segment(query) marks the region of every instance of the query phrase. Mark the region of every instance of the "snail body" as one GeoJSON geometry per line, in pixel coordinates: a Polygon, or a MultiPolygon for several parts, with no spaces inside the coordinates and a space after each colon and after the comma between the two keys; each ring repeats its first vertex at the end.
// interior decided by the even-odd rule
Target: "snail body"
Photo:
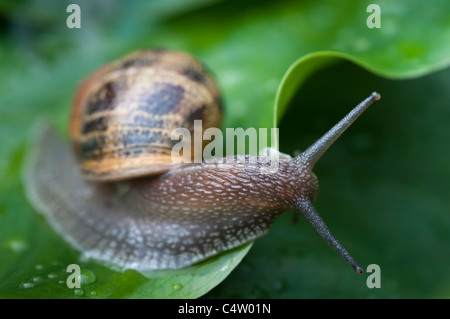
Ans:
{"type": "Polygon", "coordinates": [[[48,127],[39,133],[25,173],[27,190],[30,200],[62,236],[86,256],[123,269],[134,269],[143,271],[186,267],[209,257],[249,242],[267,233],[276,217],[287,210],[294,209],[301,213],[327,242],[360,274],[362,270],[345,249],[333,236],[313,206],[318,190],[318,181],[312,170],[315,163],[326,150],[379,95],[373,93],[309,148],[297,157],[274,157],[265,153],[258,156],[243,155],[199,163],[174,163],[161,157],[168,154],[172,145],[164,134],[138,134],[145,132],[161,132],[163,127],[147,128],[135,123],[136,118],[144,118],[151,123],[168,113],[169,130],[181,125],[191,130],[194,119],[203,119],[213,125],[218,125],[221,112],[219,92],[210,76],[200,64],[185,54],[167,51],[144,51],[136,53],[103,68],[82,84],[74,104],[71,131],[75,152],[48,127]],[[167,89],[169,84],[182,86],[183,81],[188,84],[183,87],[183,94],[179,94],[180,89],[167,89]],[[151,105],[144,116],[139,105],[151,105]],[[156,158],[157,169],[151,168],[150,157],[156,158]],[[267,168],[275,164],[278,170],[268,173],[267,168]],[[172,114],[179,109],[187,118],[172,114]],[[120,116],[114,118],[111,112],[119,111],[120,116]],[[111,91],[116,85],[122,92],[111,91]],[[136,84],[137,79],[146,84],[136,84]],[[170,55],[178,57],[171,61],[170,55]],[[204,87],[195,89],[195,84],[204,87]],[[159,70],[138,70],[155,68],[159,70]]]}

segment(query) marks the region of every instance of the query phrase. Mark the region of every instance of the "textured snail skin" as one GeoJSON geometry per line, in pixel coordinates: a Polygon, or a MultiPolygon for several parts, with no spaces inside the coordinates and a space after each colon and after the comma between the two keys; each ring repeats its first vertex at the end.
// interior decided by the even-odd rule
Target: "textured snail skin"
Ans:
{"type": "Polygon", "coordinates": [[[88,257],[101,260],[123,269],[152,270],[184,267],[226,250],[239,246],[265,234],[277,216],[284,211],[295,206],[295,202],[307,197],[314,201],[318,186],[316,177],[293,163],[294,159],[281,161],[278,171],[268,175],[263,167],[268,164],[250,163],[246,157],[236,157],[236,161],[247,159],[247,164],[218,163],[186,164],[154,178],[140,179],[119,183],[98,183],[86,181],[79,175],[79,165],[69,147],[47,126],[37,136],[26,174],[26,183],[29,195],[33,203],[65,238],[88,257]]]}

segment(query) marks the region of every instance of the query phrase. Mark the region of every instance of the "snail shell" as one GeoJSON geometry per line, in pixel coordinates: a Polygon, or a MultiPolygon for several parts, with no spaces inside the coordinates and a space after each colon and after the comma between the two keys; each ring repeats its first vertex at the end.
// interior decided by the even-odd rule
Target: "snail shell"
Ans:
{"type": "Polygon", "coordinates": [[[71,118],[70,135],[75,148],[81,157],[83,176],[88,179],[108,181],[160,174],[172,168],[176,163],[172,161],[171,151],[175,143],[170,136],[176,128],[183,127],[193,132],[195,120],[202,120],[202,128],[219,127],[221,123],[222,106],[219,91],[212,77],[200,63],[186,53],[161,50],[146,50],[134,53],[101,68],[82,83],[76,95],[71,118]]]}
{"type": "Polygon", "coordinates": [[[75,100],[70,134],[81,162],[67,144],[48,127],[42,127],[36,135],[25,171],[25,186],[31,202],[63,237],[86,256],[120,269],[134,269],[142,271],[181,268],[254,240],[267,232],[277,216],[289,209],[297,210],[308,220],[326,242],[331,246],[360,274],[362,269],[334,237],[313,206],[318,190],[318,181],[312,170],[315,163],[332,144],[371,103],[381,97],[374,92],[303,153],[296,157],[238,156],[206,163],[175,164],[164,159],[171,147],[167,131],[182,125],[192,128],[192,121],[197,118],[216,126],[220,116],[220,97],[216,87],[202,66],[186,54],[166,51],[145,51],[130,55],[101,69],[83,83],[75,100]],[[279,170],[269,173],[267,167],[273,167],[274,162],[279,170]],[[144,126],[144,122],[156,124],[154,128],[144,126]],[[149,163],[156,160],[156,169],[149,163]],[[115,181],[99,183],[92,180],[115,181]]]}

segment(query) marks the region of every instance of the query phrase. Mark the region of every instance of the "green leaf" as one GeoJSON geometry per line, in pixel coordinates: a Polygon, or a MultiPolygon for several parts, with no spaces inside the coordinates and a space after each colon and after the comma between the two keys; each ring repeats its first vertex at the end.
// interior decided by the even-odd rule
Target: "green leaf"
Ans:
{"type": "Polygon", "coordinates": [[[279,119],[290,101],[293,95],[297,92],[299,87],[314,73],[322,69],[343,61],[349,61],[375,74],[388,78],[396,79],[411,78],[418,76],[425,72],[431,73],[435,69],[444,68],[450,64],[450,61],[444,61],[443,65],[438,64],[437,66],[415,70],[411,70],[404,72],[384,72],[373,66],[369,63],[364,62],[357,58],[350,55],[338,52],[326,51],[320,51],[308,54],[300,58],[291,65],[283,77],[277,91],[274,107],[274,127],[276,127],[279,119]]]}
{"type": "Polygon", "coordinates": [[[26,219],[31,221],[29,229],[33,229],[36,224],[45,229],[36,231],[34,236],[23,237],[13,236],[4,242],[2,253],[2,277],[0,277],[0,298],[150,298],[195,298],[202,295],[220,283],[239,263],[250,248],[251,244],[244,245],[225,254],[222,254],[194,266],[177,271],[164,271],[144,273],[128,270],[124,272],[114,271],[94,262],[79,260],[77,254],[60,243],[59,239],[42,223],[34,221],[33,216],[26,219]],[[78,264],[81,269],[81,289],[69,289],[66,284],[67,277],[72,273],[67,271],[68,264],[78,264]],[[23,270],[16,271],[19,264],[23,270]]]}
{"type": "Polygon", "coordinates": [[[322,157],[314,169],[321,186],[315,206],[332,231],[365,270],[369,264],[378,264],[381,269],[381,289],[369,289],[366,284],[369,273],[356,277],[350,268],[315,232],[303,219],[297,225],[291,225],[291,217],[288,213],[280,217],[267,235],[255,241],[253,248],[237,269],[218,287],[209,294],[210,298],[377,298],[449,298],[450,254],[448,250],[450,222],[448,193],[450,176],[450,150],[445,142],[450,138],[448,127],[450,98],[447,88],[450,83],[450,69],[417,79],[405,81],[388,80],[374,75],[351,63],[342,61],[312,75],[294,96],[280,123],[280,150],[291,154],[307,147],[340,119],[354,106],[374,90],[381,93],[382,98],[367,110],[322,157]],[[244,287],[238,291],[232,289],[238,284],[244,287]]]}
{"type": "Polygon", "coordinates": [[[322,185],[316,206],[336,235],[361,264],[379,263],[382,270],[382,289],[368,290],[364,277],[355,277],[350,268],[303,222],[293,227],[287,214],[282,216],[267,235],[256,241],[250,253],[225,282],[206,296],[213,297],[420,297],[449,297],[450,277],[448,247],[450,225],[448,211],[449,150],[442,143],[448,139],[449,72],[444,71],[419,79],[398,82],[379,78],[348,63],[334,64],[346,59],[375,74],[392,79],[410,79],[443,69],[450,64],[450,25],[448,1],[377,1],[381,8],[381,29],[366,28],[368,1],[260,1],[192,2],[180,1],[116,3],[106,10],[89,1],[79,1],[83,17],[81,30],[70,30],[65,27],[65,4],[48,6],[49,0],[39,0],[32,3],[1,5],[0,9],[0,146],[0,297],[85,298],[196,297],[205,293],[222,280],[248,251],[249,246],[223,255],[213,262],[150,279],[136,272],[116,272],[94,263],[78,260],[78,253],[62,241],[28,203],[20,181],[20,172],[30,129],[39,117],[46,114],[62,129],[66,130],[73,91],[80,80],[95,68],[135,49],[154,46],[185,50],[199,57],[215,74],[223,91],[226,107],[224,127],[271,127],[274,121],[273,106],[276,95],[280,125],[280,150],[290,153],[307,147],[351,108],[373,90],[381,92],[382,100],[368,110],[324,157],[315,170],[322,185]],[[68,274],[63,270],[70,263],[77,263],[94,274],[96,281],[83,287],[83,296],[78,296],[63,283],[68,274]],[[291,64],[290,72],[282,79],[291,64]]]}

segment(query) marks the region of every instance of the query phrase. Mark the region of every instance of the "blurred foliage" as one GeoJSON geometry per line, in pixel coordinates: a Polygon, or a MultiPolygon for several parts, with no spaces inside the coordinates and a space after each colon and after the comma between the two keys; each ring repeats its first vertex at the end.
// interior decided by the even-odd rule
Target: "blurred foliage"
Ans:
{"type": "Polygon", "coordinates": [[[205,297],[279,298],[361,298],[450,297],[449,209],[450,151],[445,141],[449,140],[450,71],[443,69],[450,64],[450,6],[448,1],[377,1],[381,8],[381,29],[368,29],[366,25],[368,1],[183,1],[75,1],[82,7],[82,29],[66,28],[66,2],[47,0],[0,2],[0,209],[0,297],[98,298],[193,297],[201,295],[220,282],[247,252],[249,246],[216,258],[203,281],[197,281],[201,267],[188,269],[185,277],[174,273],[151,279],[135,272],[118,273],[91,262],[78,260],[78,253],[62,242],[28,203],[21,184],[20,174],[32,125],[42,116],[48,117],[65,133],[73,91],[79,81],[97,67],[134,50],[147,47],[164,47],[191,52],[206,64],[216,76],[226,101],[225,127],[271,127],[273,120],[273,103],[284,73],[295,60],[309,53],[321,50],[336,51],[370,72],[347,62],[319,70],[328,65],[317,56],[300,63],[293,79],[282,83],[293,88],[280,107],[280,150],[291,153],[304,149],[373,90],[380,91],[382,99],[362,116],[317,165],[315,170],[321,184],[317,207],[335,234],[361,264],[380,264],[382,272],[382,289],[368,289],[365,283],[366,274],[358,278],[302,219],[297,225],[290,225],[290,213],[277,220],[269,234],[256,241],[251,251],[227,279],[205,297]],[[78,263],[95,273],[95,282],[86,285],[78,295],[59,282],[66,279],[63,265],[78,263]],[[216,277],[217,273],[228,261],[233,265],[216,277]],[[295,95],[288,108],[291,93],[295,95]]]}

